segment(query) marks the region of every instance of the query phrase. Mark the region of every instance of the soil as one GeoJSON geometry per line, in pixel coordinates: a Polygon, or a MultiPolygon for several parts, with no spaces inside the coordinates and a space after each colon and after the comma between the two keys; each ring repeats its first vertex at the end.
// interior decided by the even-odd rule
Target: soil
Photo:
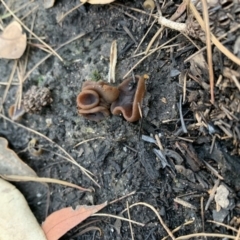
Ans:
{"type": "MultiPolygon", "coordinates": [[[[117,40],[118,55],[115,86],[121,83],[125,74],[142,57],[132,58],[137,46],[122,27],[127,26],[138,44],[149,28],[148,21],[150,16],[116,5],[94,5],[86,4],[69,14],[61,24],[57,23],[56,17],[79,4],[77,0],[66,1],[58,0],[52,8],[44,9],[41,1],[35,1],[17,13],[19,19],[37,4],[38,10],[22,20],[30,28],[34,20],[33,32],[54,48],[84,32],[84,36],[68,44],[57,51],[64,61],[60,61],[56,56],[52,56],[32,72],[23,85],[23,95],[34,85],[40,87],[47,87],[51,92],[52,103],[42,109],[40,113],[24,114],[18,125],[0,118],[0,136],[7,139],[11,148],[41,177],[49,177],[64,180],[87,188],[94,187],[94,192],[90,194],[72,188],[50,183],[47,188],[39,183],[26,183],[16,184],[26,198],[39,223],[43,222],[46,216],[59,209],[70,206],[98,204],[116,199],[136,190],[135,194],[106,207],[101,212],[118,215],[126,208],[126,202],[130,204],[144,202],[153,206],[159,213],[168,227],[172,230],[179,226],[183,226],[174,236],[180,236],[192,233],[203,232],[233,234],[230,230],[205,221],[214,219],[215,201],[211,202],[210,207],[201,215],[201,198],[205,206],[209,196],[208,191],[214,186],[216,176],[204,165],[203,160],[214,166],[224,178],[222,182],[230,192],[230,202],[224,222],[228,224],[233,217],[240,217],[239,155],[230,155],[223,141],[216,141],[213,153],[209,154],[212,136],[210,133],[203,134],[196,129],[192,143],[181,141],[176,134],[180,127],[178,104],[182,90],[179,80],[179,74],[189,69],[189,63],[184,63],[185,59],[194,53],[197,49],[181,34],[169,44],[178,44],[156,52],[146,59],[134,69],[133,74],[142,75],[146,74],[150,77],[146,82],[147,88],[142,108],[143,118],[135,123],[129,123],[121,116],[111,116],[99,122],[92,122],[79,115],[76,106],[76,98],[85,80],[108,80],[110,47],[113,41],[117,40]],[[142,135],[153,137],[158,134],[166,154],[166,149],[178,152],[177,157],[167,154],[170,164],[165,168],[154,152],[159,146],[142,139],[142,135]],[[100,188],[81,172],[79,168],[66,160],[57,145],[61,146],[82,166],[91,172],[95,181],[99,184],[100,188]],[[31,139],[38,139],[38,147],[43,148],[43,154],[34,157],[26,148],[31,139]],[[177,143],[183,149],[185,144],[201,163],[195,171],[191,161],[192,155],[188,163],[186,150],[182,152],[177,149],[177,143]],[[195,209],[189,208],[174,201],[175,197],[182,197],[196,207],[195,209]],[[192,171],[193,176],[179,174],[174,165],[180,165],[192,171]],[[41,133],[56,143],[55,144],[22,127],[22,125],[41,133]],[[177,163],[179,154],[183,159],[184,163],[177,163]],[[190,224],[185,226],[181,225],[190,220],[195,220],[190,224]]],[[[128,222],[120,222],[113,218],[95,216],[87,220],[91,226],[97,226],[103,231],[101,236],[97,230],[87,232],[80,236],[72,237],[81,230],[77,227],[60,239],[131,239],[131,232],[128,222]]],[[[144,227],[133,225],[134,239],[160,239],[167,234],[155,215],[150,209],[143,206],[138,206],[130,209],[131,219],[144,223],[144,227]]],[[[32,39],[28,57],[27,72],[47,54],[32,44],[38,40],[32,39]]],[[[7,82],[15,61],[0,59],[1,82],[7,82]]],[[[3,108],[6,116],[10,105],[15,103],[17,85],[11,85],[3,108]]],[[[145,51],[147,45],[160,26],[155,24],[140,47],[139,52],[145,51]]],[[[167,30],[156,43],[160,45],[177,35],[177,31],[167,30]]],[[[123,5],[143,10],[141,1],[118,1],[123,5]]],[[[180,1],[176,2],[165,9],[164,16],[170,16],[175,12],[180,1]]],[[[183,108],[184,117],[193,119],[192,112],[187,102],[183,108]]],[[[16,9],[26,1],[11,1],[11,8],[16,9]]],[[[4,96],[5,86],[0,84],[0,96],[4,96]]],[[[4,25],[12,21],[11,17],[4,20],[4,25]]],[[[6,12],[3,6],[0,7],[1,14],[6,12]]],[[[197,89],[198,85],[194,82],[191,87],[197,89]]],[[[16,73],[13,82],[18,82],[16,73]]]]}

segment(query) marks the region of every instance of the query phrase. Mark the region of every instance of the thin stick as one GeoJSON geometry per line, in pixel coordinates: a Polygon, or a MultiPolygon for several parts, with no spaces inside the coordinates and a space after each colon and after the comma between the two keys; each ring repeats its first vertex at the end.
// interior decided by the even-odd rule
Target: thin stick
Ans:
{"type": "MultiPolygon", "coordinates": [[[[231,33],[239,29],[240,28],[240,24],[237,25],[224,34],[219,37],[218,40],[220,40],[227,36],[227,34],[231,33]]],[[[208,47],[206,46],[202,48],[190,56],[186,59],[185,58],[184,63],[188,62],[189,60],[198,54],[203,51],[208,47]]],[[[211,44],[213,44],[212,42],[211,44]]]]}
{"type": "MultiPolygon", "coordinates": [[[[240,66],[240,59],[232,53],[224,46],[223,45],[211,32],[211,39],[214,45],[226,56],[234,62],[240,66]]],[[[202,18],[194,5],[191,1],[189,1],[189,5],[190,9],[198,22],[203,30],[204,31],[206,31],[204,22],[202,18]]]]}
{"type": "Polygon", "coordinates": [[[135,194],[137,192],[135,191],[132,192],[127,194],[121,197],[110,202],[109,203],[108,205],[112,204],[121,200],[125,198],[135,194]]]}
{"type": "Polygon", "coordinates": [[[220,183],[220,179],[217,179],[215,182],[215,183],[214,187],[210,190],[210,195],[208,200],[205,206],[205,211],[207,211],[209,206],[215,195],[215,193],[220,183]]]}
{"type": "Polygon", "coordinates": [[[82,172],[89,178],[100,188],[100,186],[90,175],[90,174],[93,175],[92,173],[77,163],[69,153],[67,153],[65,149],[64,149],[60,146],[56,144],[56,143],[46,136],[32,129],[20,124],[13,121],[2,114],[0,114],[0,118],[1,117],[6,120],[18,126],[19,127],[24,128],[26,130],[38,135],[55,145],[65,154],[68,156],[68,161],[75,165],[79,167],[82,172]]]}
{"type": "Polygon", "coordinates": [[[90,215],[93,216],[99,216],[106,217],[110,217],[118,219],[129,222],[142,226],[142,227],[146,225],[145,224],[131,220],[127,219],[123,217],[116,216],[111,214],[97,213],[90,215]]]}
{"type": "Polygon", "coordinates": [[[239,90],[240,92],[240,84],[237,78],[235,77],[237,76],[232,75],[231,77],[235,84],[239,90]]]}
{"type": "Polygon", "coordinates": [[[158,30],[152,38],[150,42],[149,42],[147,47],[145,51],[145,54],[148,54],[149,51],[156,39],[162,32],[164,30],[164,26],[163,26],[159,29],[158,30]]]}
{"type": "MultiPolygon", "coordinates": [[[[172,229],[172,233],[174,233],[180,230],[180,228],[181,230],[183,226],[186,226],[191,224],[195,221],[193,220],[189,220],[191,221],[186,222],[183,224],[179,226],[173,230],[172,229]]],[[[166,240],[168,237],[169,236],[165,236],[165,237],[160,240],[166,240]]]]}
{"type": "Polygon", "coordinates": [[[63,21],[64,18],[69,14],[83,5],[85,3],[81,3],[79,4],[68,11],[63,15],[62,16],[61,18],[56,21],[59,23],[62,21],[63,21]]]}
{"type": "Polygon", "coordinates": [[[21,181],[26,182],[31,181],[35,182],[48,183],[52,183],[59,184],[70,187],[79,189],[79,190],[83,191],[92,192],[93,190],[89,188],[89,189],[84,188],[75,184],[65,181],[57,179],[41,177],[28,176],[14,175],[0,175],[0,177],[9,181],[13,181],[17,182],[21,181]]]}
{"type": "Polygon", "coordinates": [[[222,238],[222,239],[226,238],[224,239],[232,239],[236,240],[235,236],[228,235],[224,234],[212,233],[194,233],[192,234],[181,236],[175,239],[178,240],[183,240],[192,238],[196,238],[197,236],[197,238],[201,236],[206,237],[222,238]]]}
{"type": "Polygon", "coordinates": [[[179,34],[177,35],[163,44],[152,51],[145,56],[136,63],[124,76],[123,79],[127,77],[140,63],[152,54],[163,47],[164,46],[166,45],[177,38],[177,37],[181,35],[179,34]]]}
{"type": "Polygon", "coordinates": [[[183,84],[183,102],[187,101],[186,100],[186,88],[187,76],[187,72],[184,73],[183,84]]]}
{"type": "Polygon", "coordinates": [[[201,211],[202,225],[202,229],[203,233],[205,230],[205,226],[204,215],[204,211],[203,202],[204,198],[202,197],[201,196],[200,203],[201,207],[201,211]]]}
{"type": "Polygon", "coordinates": [[[178,103],[179,108],[179,112],[181,123],[182,129],[184,133],[187,133],[188,132],[186,127],[182,113],[182,95],[180,95],[179,104],[178,103]]]}
{"type": "MultiPolygon", "coordinates": [[[[46,60],[53,55],[52,54],[51,52],[50,54],[49,54],[44,57],[31,69],[30,69],[23,79],[23,82],[27,79],[34,70],[46,60]]],[[[77,40],[77,39],[82,37],[86,34],[84,33],[80,33],[80,34],[73,38],[60,45],[60,46],[56,48],[56,51],[60,49],[66,45],[72,42],[73,41],[77,40]]]]}
{"type": "Polygon", "coordinates": [[[157,19],[155,19],[152,23],[151,25],[143,37],[138,45],[137,49],[134,51],[134,54],[136,54],[136,53],[144,40],[148,34],[150,30],[151,30],[153,26],[157,21],[157,19]]]}
{"type": "Polygon", "coordinates": [[[6,89],[5,90],[2,100],[2,101],[1,105],[2,104],[5,102],[7,94],[12,82],[13,78],[14,75],[16,70],[17,64],[17,60],[15,60],[14,63],[11,74],[10,74],[6,89]]]}
{"type": "MultiPolygon", "coordinates": [[[[143,205],[149,208],[155,213],[159,220],[161,224],[166,231],[173,240],[175,240],[176,239],[169,228],[167,226],[164,222],[157,210],[152,206],[151,205],[144,202],[140,202],[133,204],[128,207],[131,208],[135,206],[142,205],[143,205]]],[[[122,212],[126,211],[126,209],[123,211],[122,212]]]]}
{"type": "Polygon", "coordinates": [[[206,40],[207,50],[207,55],[208,65],[210,84],[211,102],[213,105],[214,103],[214,76],[213,69],[212,56],[211,39],[210,33],[211,35],[209,23],[208,7],[206,1],[207,0],[201,0],[202,4],[204,21],[205,25],[206,40]]]}
{"type": "Polygon", "coordinates": [[[39,41],[47,48],[52,51],[54,55],[58,57],[62,62],[63,60],[58,53],[54,50],[47,44],[42,40],[33,32],[15,15],[8,6],[5,2],[4,0],[1,0],[2,3],[5,7],[11,14],[17,22],[18,22],[30,33],[39,41]]]}
{"type": "MultiPolygon", "coordinates": [[[[131,234],[132,240],[134,240],[134,237],[133,230],[131,222],[129,222],[129,225],[131,234]]],[[[131,220],[131,218],[130,214],[128,200],[127,202],[127,209],[128,215],[128,219],[131,220]]]]}
{"type": "Polygon", "coordinates": [[[240,234],[240,227],[239,227],[237,236],[236,236],[235,240],[239,240],[240,234]]]}
{"type": "Polygon", "coordinates": [[[84,140],[75,145],[74,144],[74,148],[84,143],[98,139],[105,139],[105,137],[94,137],[96,138],[92,138],[90,139],[84,140]]]}
{"type": "Polygon", "coordinates": [[[211,220],[207,220],[207,222],[210,222],[215,224],[218,225],[226,227],[226,228],[231,230],[237,233],[238,231],[236,228],[232,227],[229,225],[227,225],[223,223],[211,220]]]}

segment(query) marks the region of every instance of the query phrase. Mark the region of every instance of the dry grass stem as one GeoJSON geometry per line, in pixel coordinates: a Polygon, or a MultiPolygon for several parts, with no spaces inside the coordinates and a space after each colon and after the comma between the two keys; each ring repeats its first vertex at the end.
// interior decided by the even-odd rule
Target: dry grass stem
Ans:
{"type": "MultiPolygon", "coordinates": [[[[134,240],[134,237],[133,230],[131,222],[129,222],[129,224],[131,235],[132,240],[134,240]]],[[[128,200],[127,203],[127,207],[128,219],[131,220],[131,218],[130,214],[128,200]]]]}
{"type": "MultiPolygon", "coordinates": [[[[28,71],[28,72],[24,77],[23,81],[25,81],[35,69],[39,66],[50,57],[51,57],[53,53],[51,53],[47,55],[38,62],[33,68],[28,71]]],[[[86,34],[84,33],[80,33],[80,34],[73,38],[60,45],[60,46],[55,49],[55,51],[57,51],[66,45],[84,36],[86,34]]]]}
{"type": "Polygon", "coordinates": [[[4,6],[11,14],[17,22],[19,22],[22,26],[26,30],[30,33],[40,42],[45,46],[56,56],[62,61],[63,61],[63,60],[55,50],[54,50],[47,44],[42,40],[33,32],[15,15],[8,6],[5,2],[6,1],[2,0],[1,1],[4,6]]]}
{"type": "Polygon", "coordinates": [[[160,140],[159,136],[156,134],[155,133],[155,137],[157,144],[157,145],[162,152],[164,149],[160,140]]]}
{"type": "Polygon", "coordinates": [[[4,93],[2,99],[2,103],[0,104],[3,104],[5,102],[8,91],[12,83],[13,78],[17,67],[17,60],[15,60],[14,63],[11,73],[9,77],[9,79],[7,83],[7,86],[4,93]]]}
{"type": "Polygon", "coordinates": [[[92,189],[87,189],[71,183],[61,180],[49,178],[39,177],[26,176],[14,175],[0,175],[3,179],[10,181],[14,181],[18,182],[21,181],[26,182],[31,181],[35,182],[48,183],[52,183],[59,184],[70,187],[75,188],[82,191],[92,192],[92,189]]]}
{"type": "MultiPolygon", "coordinates": [[[[161,224],[166,231],[173,240],[175,240],[176,239],[170,230],[164,222],[158,212],[154,207],[149,204],[143,202],[140,202],[133,204],[128,207],[131,208],[135,206],[141,205],[145,206],[149,208],[155,213],[159,220],[161,224]]],[[[123,211],[122,212],[126,211],[126,209],[123,211]]]]}
{"type": "MultiPolygon", "coordinates": [[[[31,3],[29,2],[27,2],[20,7],[15,10],[13,10],[13,13],[16,13],[25,8],[31,3]]],[[[0,18],[2,20],[7,18],[11,16],[11,14],[9,13],[5,14],[3,14],[0,18]]]]}
{"type": "Polygon", "coordinates": [[[149,53],[137,62],[124,76],[123,78],[126,78],[139,64],[148,57],[152,54],[156,52],[156,51],[161,49],[162,47],[167,45],[169,43],[177,38],[180,34],[177,35],[166,42],[149,53]]]}
{"type": "Polygon", "coordinates": [[[84,140],[75,145],[74,145],[73,149],[74,148],[84,143],[85,143],[98,139],[105,139],[105,137],[95,137],[90,139],[84,140]]]}
{"type": "Polygon", "coordinates": [[[123,217],[116,216],[111,214],[97,213],[90,215],[93,216],[98,216],[105,217],[109,217],[122,220],[123,221],[132,222],[130,223],[136,224],[143,227],[144,225],[145,227],[145,224],[135,221],[127,219],[123,217]]]}
{"type": "Polygon", "coordinates": [[[198,50],[202,49],[186,34],[187,33],[182,32],[182,35],[186,37],[198,50]]]}
{"type": "Polygon", "coordinates": [[[149,16],[152,14],[145,12],[147,11],[143,11],[143,10],[131,7],[128,6],[123,4],[117,3],[111,3],[111,5],[116,6],[118,6],[126,8],[130,10],[144,14],[149,16]]]}
{"type": "Polygon", "coordinates": [[[207,222],[210,222],[215,224],[218,225],[225,227],[228,229],[229,229],[237,233],[238,233],[238,230],[235,228],[229,225],[227,225],[223,223],[211,220],[207,220],[207,222]]]}
{"type": "MultiPolygon", "coordinates": [[[[226,37],[228,35],[226,34],[232,33],[239,29],[240,28],[240,24],[239,24],[235,26],[227,32],[219,37],[218,40],[220,40],[226,37]]],[[[190,56],[186,59],[185,58],[184,63],[188,62],[189,60],[201,52],[206,50],[207,46],[206,46],[202,48],[190,56]]],[[[212,42],[211,45],[213,44],[212,42]]]]}
{"type": "Polygon", "coordinates": [[[66,150],[62,148],[62,147],[58,145],[53,141],[44,135],[32,129],[15,122],[8,118],[2,114],[0,114],[0,118],[1,117],[6,120],[16,125],[17,126],[22,128],[39,136],[40,136],[50,142],[54,145],[68,157],[68,161],[75,165],[90,179],[100,188],[100,185],[90,176],[92,175],[93,177],[93,174],[89,171],[77,163],[70,154],[66,152],[66,150]]]}
{"type": "Polygon", "coordinates": [[[134,52],[134,54],[136,54],[140,47],[143,42],[151,29],[152,29],[153,25],[157,22],[157,19],[155,19],[152,23],[150,27],[149,27],[147,31],[141,40],[136,49],[134,52]]]}
{"type": "MultiPolygon", "coordinates": [[[[172,229],[172,233],[174,233],[182,229],[183,226],[186,226],[191,224],[194,223],[194,220],[189,220],[191,221],[186,222],[183,224],[179,226],[173,230],[172,229]]],[[[167,240],[165,239],[169,238],[169,236],[166,236],[160,240],[167,240]]]]}
{"type": "Polygon", "coordinates": [[[66,16],[73,12],[75,10],[82,6],[84,3],[81,3],[79,4],[73,8],[69,10],[69,11],[64,14],[58,19],[57,20],[58,23],[62,22],[66,16]]]}
{"type": "Polygon", "coordinates": [[[196,233],[192,234],[181,236],[175,239],[178,240],[183,240],[192,238],[207,237],[219,238],[226,239],[234,239],[236,240],[236,237],[234,236],[224,234],[212,233],[196,233]]]}
{"type": "MultiPolygon", "coordinates": [[[[38,5],[34,7],[32,8],[34,9],[32,9],[20,19],[22,21],[35,11],[37,10],[39,6],[38,5]]],[[[32,30],[32,29],[31,28],[31,30],[32,30]]]]}
{"type": "Polygon", "coordinates": [[[132,192],[127,194],[121,197],[110,202],[109,203],[108,205],[112,204],[121,200],[125,198],[135,194],[137,192],[135,191],[132,192]]]}
{"type": "Polygon", "coordinates": [[[235,84],[239,90],[240,92],[240,84],[237,78],[235,77],[237,76],[232,75],[231,77],[235,84]]]}
{"type": "Polygon", "coordinates": [[[203,9],[203,14],[205,26],[206,39],[207,53],[208,67],[209,73],[210,87],[211,99],[211,103],[214,104],[214,76],[213,69],[212,56],[211,39],[210,34],[211,34],[210,30],[209,21],[208,8],[206,0],[201,0],[203,9]]]}
{"type": "Polygon", "coordinates": [[[186,99],[186,91],[187,77],[187,72],[184,73],[183,82],[183,103],[185,103],[186,99]]]}
{"type": "MultiPolygon", "coordinates": [[[[211,32],[211,39],[214,45],[226,56],[234,62],[240,66],[240,59],[232,53],[224,46],[222,44],[211,32]]],[[[189,1],[189,5],[190,9],[198,22],[201,27],[203,31],[206,31],[205,26],[205,24],[202,18],[196,8],[191,1],[189,1]]]]}
{"type": "Polygon", "coordinates": [[[220,183],[220,179],[217,179],[215,182],[214,186],[210,191],[209,189],[210,193],[209,198],[205,206],[205,211],[207,211],[210,204],[214,198],[215,194],[216,191],[220,183]]]}
{"type": "Polygon", "coordinates": [[[145,51],[145,55],[149,53],[150,49],[155,41],[156,41],[157,37],[163,32],[164,28],[163,26],[159,29],[158,30],[152,38],[148,44],[148,45],[145,51]]]}

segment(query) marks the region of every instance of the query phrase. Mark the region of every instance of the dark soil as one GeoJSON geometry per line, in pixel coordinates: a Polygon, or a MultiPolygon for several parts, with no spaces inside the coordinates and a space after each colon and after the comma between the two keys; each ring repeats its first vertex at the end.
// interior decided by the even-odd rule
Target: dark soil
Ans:
{"type": "MultiPolygon", "coordinates": [[[[211,202],[210,207],[201,215],[201,198],[203,198],[204,208],[209,196],[208,190],[212,188],[216,177],[204,164],[203,159],[216,169],[224,178],[222,182],[230,191],[229,199],[231,203],[228,208],[224,223],[229,224],[232,217],[240,217],[240,164],[238,154],[230,155],[231,142],[217,140],[213,152],[209,154],[212,138],[212,134],[207,131],[192,130],[191,134],[181,134],[177,131],[181,128],[178,106],[182,87],[179,83],[179,75],[190,68],[189,63],[184,63],[185,59],[196,52],[196,48],[182,34],[169,44],[178,44],[178,45],[158,51],[143,61],[133,72],[139,75],[148,74],[147,89],[142,107],[143,119],[135,123],[129,123],[120,116],[111,116],[100,122],[90,122],[77,114],[76,98],[84,81],[99,78],[106,81],[108,77],[110,47],[113,40],[117,40],[118,48],[118,59],[116,71],[116,85],[122,82],[124,74],[142,57],[131,58],[137,46],[124,30],[123,24],[131,31],[138,44],[149,27],[148,23],[149,16],[117,5],[92,5],[86,4],[69,14],[62,23],[58,24],[56,18],[60,13],[64,13],[80,3],[76,0],[67,1],[57,0],[53,8],[44,9],[41,1],[36,1],[16,14],[21,18],[38,3],[39,9],[22,21],[29,27],[35,17],[33,32],[54,48],[81,33],[86,33],[83,37],[61,48],[58,52],[64,61],[52,56],[36,69],[23,84],[23,95],[31,86],[46,87],[50,89],[53,102],[38,114],[25,114],[19,123],[43,134],[63,148],[82,166],[93,173],[93,178],[101,187],[100,189],[74,165],[65,160],[59,154],[65,156],[56,145],[18,125],[0,118],[0,136],[7,139],[11,148],[42,177],[49,177],[68,181],[87,188],[92,186],[95,190],[94,194],[84,193],[72,188],[49,183],[48,188],[36,183],[22,183],[17,185],[26,197],[39,223],[43,222],[47,215],[59,209],[69,206],[100,204],[106,201],[111,201],[134,191],[136,193],[103,209],[102,212],[117,215],[126,207],[126,201],[130,204],[138,202],[145,202],[157,209],[167,226],[172,230],[190,220],[195,220],[192,224],[182,227],[175,235],[176,237],[192,233],[203,232],[233,234],[231,231],[205,221],[212,220],[215,209],[215,201],[211,202]],[[166,154],[170,165],[164,168],[154,153],[155,144],[142,140],[142,135],[155,137],[155,133],[159,136],[164,149],[175,150],[177,156],[166,154]],[[38,139],[38,145],[45,150],[40,156],[34,156],[24,150],[32,138],[38,139]],[[191,170],[193,175],[182,175],[175,170],[175,165],[181,165],[191,170]],[[183,200],[190,202],[196,209],[188,208],[173,201],[181,195],[183,200]],[[182,137],[192,139],[192,143],[177,138],[182,137]],[[94,138],[94,139],[75,147],[77,143],[94,138]],[[183,158],[184,162],[179,163],[178,156],[183,158]],[[197,169],[192,162],[197,161],[197,169]],[[172,120],[165,123],[164,120],[172,120]]],[[[85,222],[97,221],[89,225],[102,228],[103,236],[96,231],[91,231],[80,236],[72,238],[79,231],[77,227],[60,239],[131,239],[129,224],[122,221],[119,227],[114,218],[92,217],[85,222]]],[[[144,223],[144,228],[133,224],[134,239],[159,239],[167,235],[154,213],[144,206],[138,206],[131,209],[131,219],[144,223]]],[[[29,70],[47,54],[35,46],[30,46],[27,70],[29,70]]],[[[15,61],[0,59],[1,82],[7,82],[15,61]]],[[[196,121],[190,103],[186,102],[183,106],[183,114],[189,125],[196,121]]],[[[4,107],[4,113],[14,103],[17,87],[11,85],[4,107]]],[[[143,52],[160,25],[155,24],[138,51],[143,52]]],[[[176,31],[167,30],[156,44],[162,44],[178,34],[176,31]]],[[[170,16],[175,12],[180,1],[175,2],[163,11],[165,16],[170,16]]],[[[142,1],[120,1],[126,6],[142,9],[142,1]]],[[[205,90],[195,82],[189,81],[189,90],[205,90]]],[[[25,1],[16,1],[10,6],[15,10],[25,1]]],[[[4,95],[5,86],[0,84],[0,96],[4,95]]],[[[4,22],[5,25],[13,19],[8,17],[4,22]]],[[[0,7],[1,14],[5,11],[3,6],[0,7]]],[[[18,82],[16,73],[13,82],[18,82]]],[[[209,103],[209,92],[205,98],[209,103]]],[[[200,41],[196,40],[200,46],[204,46],[200,41]]],[[[31,43],[38,43],[34,38],[31,43]]]]}

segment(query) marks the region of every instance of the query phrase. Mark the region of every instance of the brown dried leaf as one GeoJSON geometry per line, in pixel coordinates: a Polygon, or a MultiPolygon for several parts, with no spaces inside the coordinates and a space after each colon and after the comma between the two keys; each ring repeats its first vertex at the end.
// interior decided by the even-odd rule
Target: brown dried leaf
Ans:
{"type": "Polygon", "coordinates": [[[75,210],[70,207],[64,208],[53,213],[47,217],[45,221],[42,225],[42,228],[48,240],[56,240],[58,239],[71,229],[93,214],[99,211],[107,205],[107,202],[102,203],[104,204],[90,206],[82,205],[77,207],[75,210]]]}
{"type": "Polygon", "coordinates": [[[55,2],[55,0],[44,0],[44,8],[48,9],[49,8],[53,7],[53,6],[55,2]]]}
{"type": "Polygon", "coordinates": [[[4,180],[0,178],[0,195],[1,217],[0,222],[1,228],[0,235],[0,239],[9,240],[23,240],[21,239],[28,240],[47,240],[41,228],[37,222],[28,205],[26,201],[23,196],[16,187],[4,180]]]}
{"type": "Polygon", "coordinates": [[[5,28],[0,36],[0,58],[11,59],[16,59],[20,58],[23,54],[26,48],[27,44],[27,38],[25,32],[23,35],[21,25],[17,22],[15,21],[11,23],[5,28]]]}
{"type": "Polygon", "coordinates": [[[6,139],[1,137],[0,140],[0,174],[3,175],[12,175],[25,176],[29,176],[36,177],[37,175],[31,168],[20,159],[14,151],[8,148],[8,143],[6,139]]]}
{"type": "Polygon", "coordinates": [[[108,4],[115,1],[116,0],[81,0],[79,1],[83,3],[96,4],[108,4]]]}

